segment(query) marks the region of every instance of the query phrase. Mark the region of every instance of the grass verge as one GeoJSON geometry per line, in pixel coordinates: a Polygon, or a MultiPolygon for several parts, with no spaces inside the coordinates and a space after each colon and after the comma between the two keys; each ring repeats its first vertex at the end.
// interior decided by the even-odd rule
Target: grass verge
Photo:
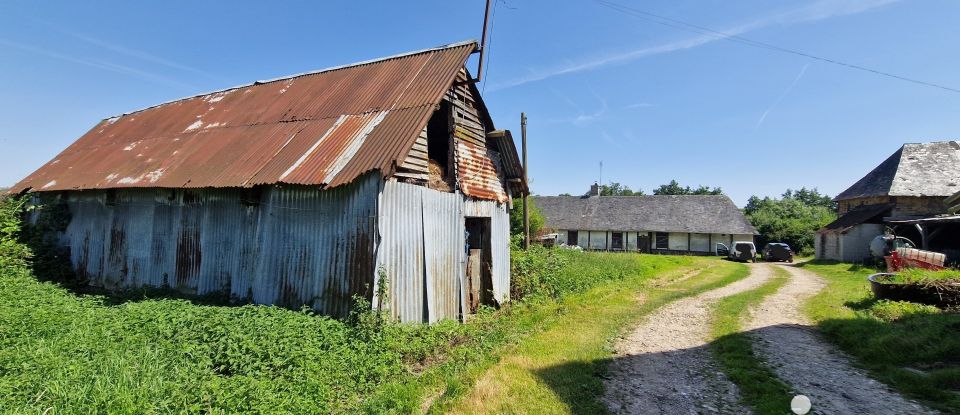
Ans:
{"type": "Polygon", "coordinates": [[[789,275],[787,271],[778,266],[774,266],[775,277],[756,289],[720,299],[714,306],[714,320],[712,324],[712,335],[715,339],[710,346],[715,357],[725,375],[739,388],[741,401],[758,414],[782,414],[789,406],[792,395],[790,387],[780,380],[773,371],[760,361],[753,351],[752,340],[747,333],[743,333],[741,323],[749,308],[760,304],[764,298],[774,293],[787,282],[789,275]]]}
{"type": "Polygon", "coordinates": [[[640,275],[602,285],[580,295],[567,298],[563,303],[563,315],[545,327],[543,331],[525,340],[512,350],[504,354],[501,360],[481,377],[471,391],[461,399],[447,404],[451,413],[559,413],[592,414],[607,412],[599,399],[603,392],[602,380],[613,349],[614,338],[642,316],[672,301],[723,286],[746,276],[747,266],[710,258],[697,258],[688,266],[656,279],[651,275],[640,275]]]}
{"type": "Polygon", "coordinates": [[[432,325],[411,325],[386,322],[361,305],[348,321],[335,320],[309,312],[255,305],[235,306],[200,304],[147,290],[122,298],[78,293],[51,282],[42,282],[32,273],[33,255],[20,238],[19,206],[7,199],[0,206],[0,413],[49,413],[72,414],[103,413],[412,413],[463,393],[505,347],[520,341],[566,313],[565,297],[578,295],[598,285],[644,276],[650,277],[691,263],[691,258],[582,253],[565,251],[525,253],[528,288],[518,290],[529,298],[498,310],[485,310],[466,324],[447,321],[432,325]],[[540,264],[549,264],[551,273],[536,272],[540,264]]]}
{"type": "Polygon", "coordinates": [[[876,300],[870,290],[866,277],[877,270],[848,264],[808,263],[803,267],[825,278],[829,286],[805,304],[804,310],[816,323],[827,338],[856,359],[857,364],[869,371],[874,378],[892,386],[907,396],[920,400],[929,406],[950,413],[960,413],[960,317],[958,313],[916,303],[876,300]]]}

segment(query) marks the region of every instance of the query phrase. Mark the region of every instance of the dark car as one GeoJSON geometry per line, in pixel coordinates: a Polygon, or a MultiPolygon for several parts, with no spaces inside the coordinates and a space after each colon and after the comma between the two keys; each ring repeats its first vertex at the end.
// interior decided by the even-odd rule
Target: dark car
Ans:
{"type": "Polygon", "coordinates": [[[792,263],[794,254],[790,246],[785,243],[767,243],[763,250],[763,259],[768,262],[779,261],[792,263]]]}
{"type": "Polygon", "coordinates": [[[755,261],[757,252],[753,242],[745,241],[737,241],[733,243],[733,248],[732,250],[724,244],[720,243],[717,243],[716,250],[717,255],[722,256],[726,256],[731,260],[747,262],[750,261],[755,261]]]}

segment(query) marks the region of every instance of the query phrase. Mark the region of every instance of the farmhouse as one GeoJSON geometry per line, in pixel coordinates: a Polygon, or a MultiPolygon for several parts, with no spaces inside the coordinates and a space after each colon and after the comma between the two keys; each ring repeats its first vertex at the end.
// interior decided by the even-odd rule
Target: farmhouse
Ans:
{"type": "Polygon", "coordinates": [[[860,261],[870,256],[869,245],[876,236],[882,235],[888,227],[898,235],[907,237],[926,249],[943,249],[956,244],[958,229],[954,225],[940,226],[952,222],[949,218],[937,218],[948,213],[947,198],[960,190],[960,142],[954,141],[905,144],[874,169],[836,197],[839,218],[818,231],[815,242],[816,258],[843,261],[860,261]]]}
{"type": "Polygon", "coordinates": [[[35,223],[55,223],[49,234],[66,251],[77,274],[91,285],[114,289],[148,286],[167,287],[191,294],[226,293],[236,300],[293,307],[306,305],[321,313],[340,316],[347,314],[354,296],[362,296],[402,321],[428,322],[465,317],[480,305],[509,301],[509,212],[511,196],[527,192],[511,133],[496,129],[464,63],[479,47],[471,41],[247,85],[178,100],[103,120],[55,158],[11,188],[14,193],[30,193],[41,208],[30,219],[35,223]]]}
{"type": "Polygon", "coordinates": [[[587,196],[533,196],[534,203],[545,217],[546,227],[557,232],[557,243],[580,246],[585,249],[612,251],[635,251],[651,253],[690,254],[710,255],[715,253],[717,244],[722,243],[729,247],[733,241],[752,241],[757,232],[742,213],[726,195],[707,195],[599,196],[599,186],[594,184],[587,196]]]}

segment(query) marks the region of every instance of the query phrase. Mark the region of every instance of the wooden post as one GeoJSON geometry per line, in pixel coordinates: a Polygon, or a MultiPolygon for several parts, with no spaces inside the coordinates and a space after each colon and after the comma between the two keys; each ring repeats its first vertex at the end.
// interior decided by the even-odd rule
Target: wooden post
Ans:
{"type": "MultiPolygon", "coordinates": [[[[523,167],[523,183],[529,187],[527,169],[528,171],[527,152],[526,115],[522,111],[521,116],[522,149],[523,167]]],[[[523,215],[524,237],[524,249],[528,249],[530,242],[529,216],[528,205],[528,196],[529,190],[523,194],[523,215]]]]}

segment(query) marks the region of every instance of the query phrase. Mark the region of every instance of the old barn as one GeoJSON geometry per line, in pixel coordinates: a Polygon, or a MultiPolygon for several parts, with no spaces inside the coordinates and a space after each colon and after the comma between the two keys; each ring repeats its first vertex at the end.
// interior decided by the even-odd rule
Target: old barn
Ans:
{"type": "Polygon", "coordinates": [[[56,157],[14,186],[12,193],[30,193],[40,207],[30,220],[60,215],[50,236],[68,253],[73,270],[92,285],[114,290],[147,286],[172,288],[188,294],[227,293],[235,300],[295,307],[306,305],[322,313],[341,316],[348,312],[353,296],[360,295],[386,308],[401,321],[427,322],[462,318],[482,303],[494,304],[509,301],[509,205],[511,196],[527,191],[510,132],[496,130],[464,63],[479,47],[472,41],[246,85],[169,102],[103,120],[56,157]],[[387,289],[383,299],[376,295],[378,285],[387,289]]]}
{"type": "Polygon", "coordinates": [[[869,259],[871,255],[869,246],[873,239],[889,230],[910,239],[919,247],[950,253],[954,256],[960,255],[960,240],[957,236],[956,219],[938,217],[949,213],[946,199],[960,190],[960,141],[942,141],[925,143],[907,143],[855,183],[834,198],[838,206],[838,219],[818,231],[815,240],[816,258],[852,262],[869,259]]]}

